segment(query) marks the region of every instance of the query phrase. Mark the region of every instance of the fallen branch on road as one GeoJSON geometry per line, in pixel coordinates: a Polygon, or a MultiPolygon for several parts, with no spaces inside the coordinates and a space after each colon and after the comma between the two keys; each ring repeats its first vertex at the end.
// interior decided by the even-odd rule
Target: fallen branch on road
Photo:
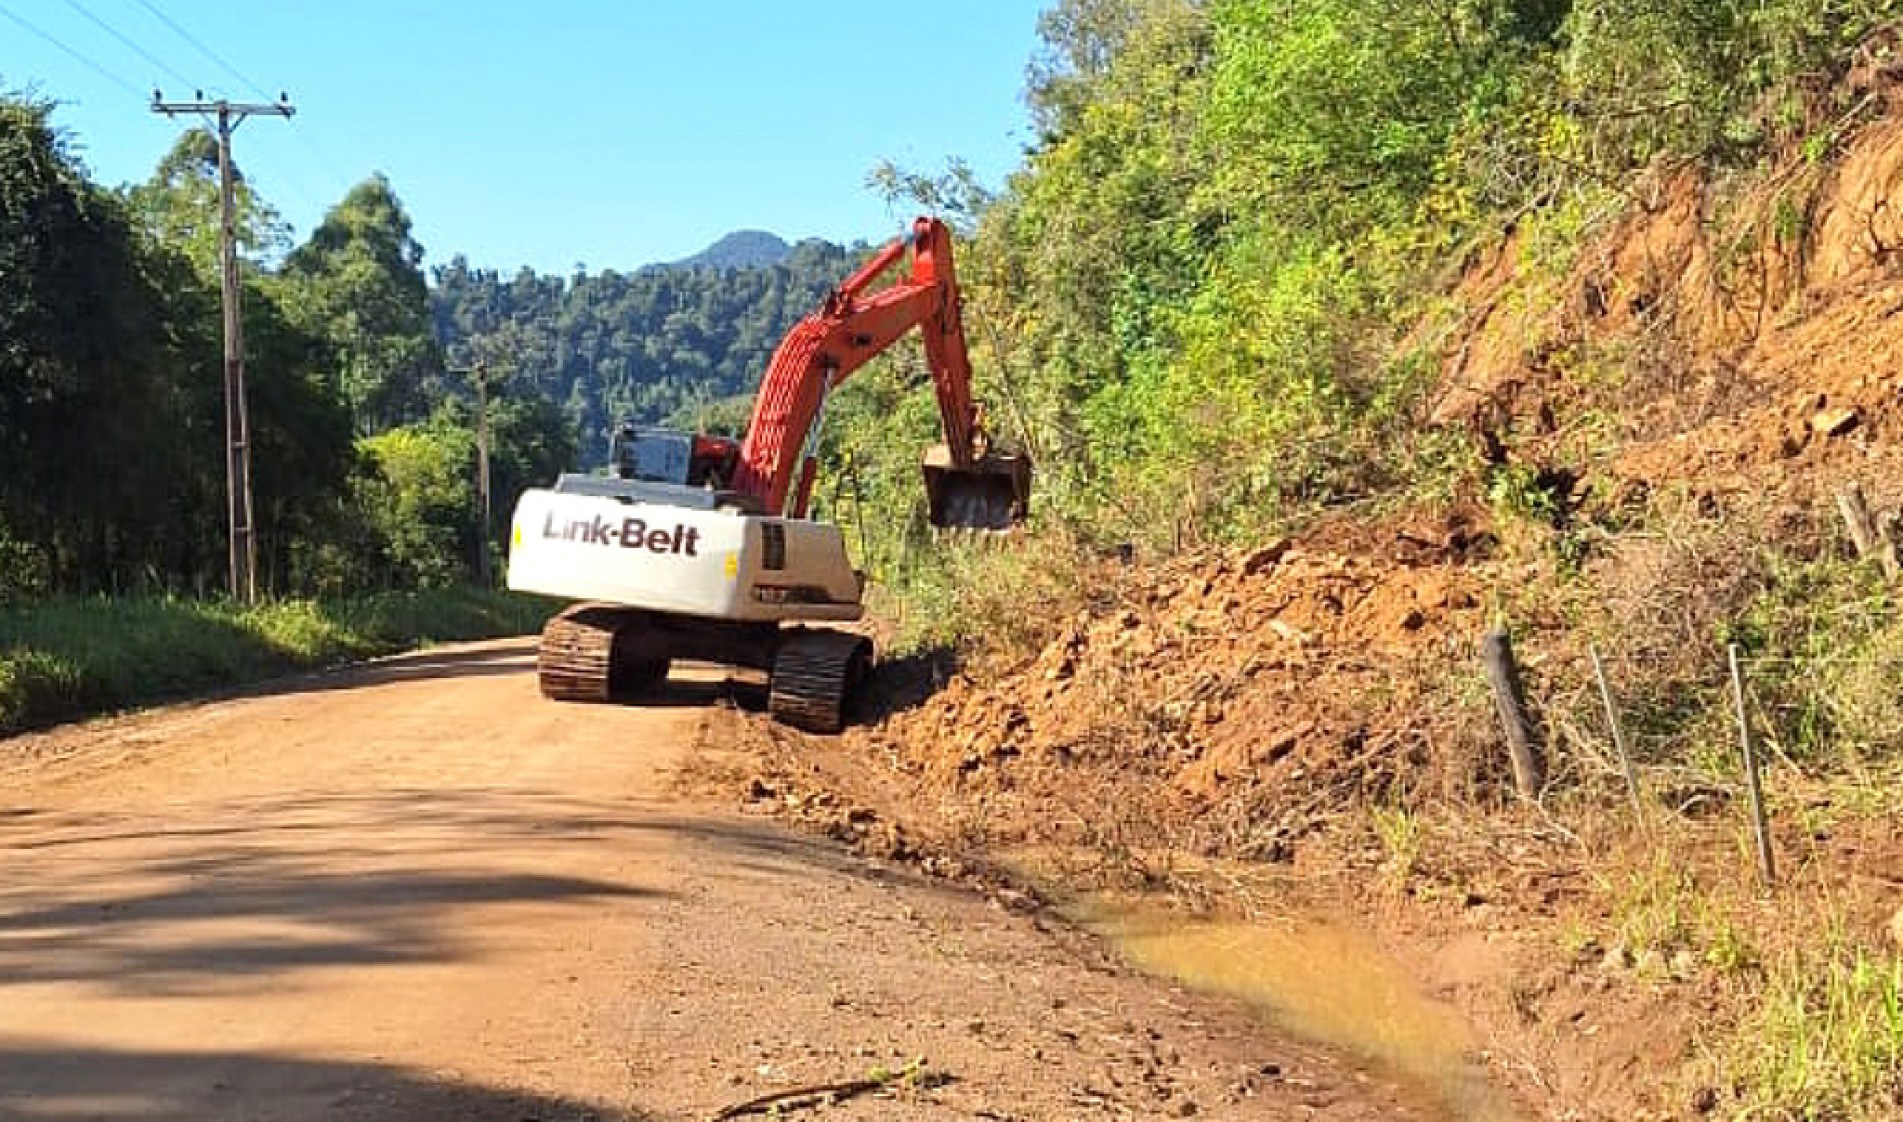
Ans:
{"type": "Polygon", "coordinates": [[[801,1086],[767,1094],[723,1108],[709,1118],[709,1122],[721,1122],[751,1114],[767,1114],[781,1109],[814,1106],[824,1103],[836,1103],[900,1083],[912,1086],[934,1086],[946,1080],[946,1076],[922,1077],[923,1061],[916,1061],[896,1071],[876,1069],[865,1078],[801,1086]]]}

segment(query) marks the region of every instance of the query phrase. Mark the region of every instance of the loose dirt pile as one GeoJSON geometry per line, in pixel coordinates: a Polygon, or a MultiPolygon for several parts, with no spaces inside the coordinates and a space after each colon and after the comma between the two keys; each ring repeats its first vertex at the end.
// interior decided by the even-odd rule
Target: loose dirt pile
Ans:
{"type": "Polygon", "coordinates": [[[984,819],[991,835],[1062,844],[1099,840],[1105,830],[1121,831],[1134,846],[1166,845],[1206,854],[1282,860],[1336,808],[1417,783],[1424,741],[1408,734],[1428,718],[1413,687],[1464,646],[1481,622],[1480,577],[1462,564],[1484,554],[1490,540],[1471,511],[1372,532],[1347,528],[1241,553],[1179,559],[1153,570],[1098,562],[1089,578],[1095,601],[1032,658],[1002,672],[953,676],[926,704],[847,736],[853,753],[888,761],[922,787],[984,819]]]}

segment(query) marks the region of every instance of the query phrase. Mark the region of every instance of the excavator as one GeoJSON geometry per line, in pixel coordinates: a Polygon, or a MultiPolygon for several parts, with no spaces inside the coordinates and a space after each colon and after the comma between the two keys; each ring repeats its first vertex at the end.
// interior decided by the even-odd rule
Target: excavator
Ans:
{"type": "Polygon", "coordinates": [[[1029,457],[992,448],[974,397],[949,229],[937,218],[922,217],[838,286],[782,339],[764,375],[743,441],[625,423],[615,430],[609,474],[564,473],[552,488],[527,489],[514,510],[507,581],[511,589],[580,601],[549,620],[537,648],[540,691],[553,700],[596,702],[638,697],[658,690],[676,659],[721,663],[768,672],[768,711],[779,721],[811,732],[835,733],[845,726],[852,694],[873,664],[871,640],[847,630],[805,624],[844,623],[861,618],[864,578],[850,563],[840,528],[808,517],[826,404],[841,382],[917,328],[936,392],[944,440],[922,456],[929,520],[938,528],[985,533],[1010,531],[1027,517],[1031,477],[1029,457]],[[879,280],[904,261],[901,275],[881,287],[879,280]]]}

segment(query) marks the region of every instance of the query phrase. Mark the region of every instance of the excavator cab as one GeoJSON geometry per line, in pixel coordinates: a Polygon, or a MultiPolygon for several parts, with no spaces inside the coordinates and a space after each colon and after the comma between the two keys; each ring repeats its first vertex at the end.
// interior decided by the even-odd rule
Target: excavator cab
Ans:
{"type": "Polygon", "coordinates": [[[739,443],[727,437],[691,433],[623,421],[616,426],[611,438],[609,467],[614,476],[621,479],[720,489],[726,488],[733,475],[739,454],[739,443]]]}
{"type": "Polygon", "coordinates": [[[921,462],[928,499],[928,518],[934,528],[999,533],[1010,532],[1028,517],[1032,464],[1027,455],[997,452],[971,457],[968,466],[959,467],[948,444],[929,447],[921,462]]]}

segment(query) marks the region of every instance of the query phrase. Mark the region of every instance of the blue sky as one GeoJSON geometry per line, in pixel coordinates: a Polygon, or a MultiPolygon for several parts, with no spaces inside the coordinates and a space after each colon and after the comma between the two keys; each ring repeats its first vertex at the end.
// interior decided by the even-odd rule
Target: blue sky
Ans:
{"type": "Polygon", "coordinates": [[[299,112],[293,121],[256,117],[236,133],[236,159],[302,238],[353,183],[381,170],[405,202],[432,265],[460,251],[479,267],[567,272],[575,266],[622,269],[687,256],[733,228],[766,228],[787,237],[882,240],[904,220],[863,184],[879,159],[930,172],[961,156],[993,187],[1016,167],[1031,133],[1020,93],[1044,0],[787,0],[462,0],[250,0],[0,0],[0,87],[60,102],[55,118],[96,180],[109,185],[146,178],[184,126],[149,111],[150,91],[254,101],[286,91],[299,112]]]}

